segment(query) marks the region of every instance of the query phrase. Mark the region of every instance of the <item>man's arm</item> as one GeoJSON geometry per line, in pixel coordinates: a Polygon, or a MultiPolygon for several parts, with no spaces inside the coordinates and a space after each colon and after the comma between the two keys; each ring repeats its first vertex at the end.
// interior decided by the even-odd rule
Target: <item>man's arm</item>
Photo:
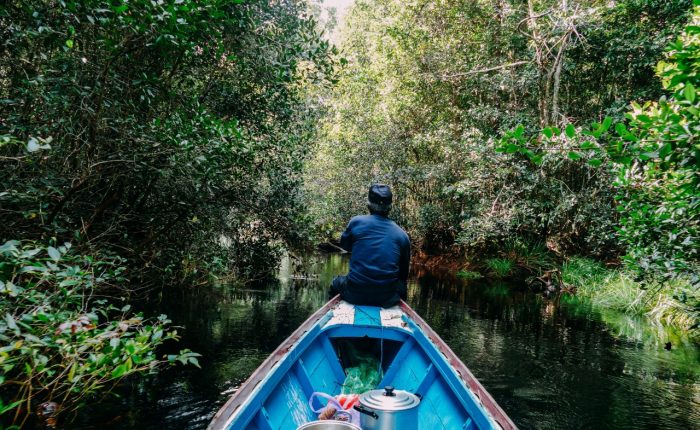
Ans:
{"type": "Polygon", "coordinates": [[[405,242],[401,248],[401,252],[399,264],[399,280],[406,286],[409,272],[410,258],[410,240],[407,238],[405,242]]]}
{"type": "Polygon", "coordinates": [[[348,224],[345,230],[342,234],[340,240],[340,247],[344,249],[344,250],[348,252],[352,252],[352,247],[353,241],[351,225],[352,223],[352,219],[348,224]]]}

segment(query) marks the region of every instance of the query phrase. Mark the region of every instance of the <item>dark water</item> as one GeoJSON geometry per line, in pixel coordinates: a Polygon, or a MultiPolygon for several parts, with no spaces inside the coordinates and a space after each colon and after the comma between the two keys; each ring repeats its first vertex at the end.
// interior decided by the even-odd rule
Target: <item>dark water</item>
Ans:
{"type": "MultiPolygon", "coordinates": [[[[479,282],[468,284],[434,274],[416,273],[409,289],[409,304],[443,337],[521,429],[700,429],[700,351],[668,333],[654,334],[633,319],[616,314],[601,314],[572,299],[546,299],[513,285],[479,282]],[[667,340],[672,342],[671,352],[662,348],[667,340]]],[[[326,289],[333,275],[346,271],[346,262],[338,255],[313,257],[302,266],[284,261],[279,281],[253,288],[232,290],[222,287],[212,292],[183,293],[178,297],[171,297],[156,310],[166,312],[176,323],[187,327],[178,348],[189,348],[203,354],[202,369],[178,367],[117,391],[119,396],[85,410],[67,429],[204,429],[213,414],[271,351],[325,301],[326,289]]]]}

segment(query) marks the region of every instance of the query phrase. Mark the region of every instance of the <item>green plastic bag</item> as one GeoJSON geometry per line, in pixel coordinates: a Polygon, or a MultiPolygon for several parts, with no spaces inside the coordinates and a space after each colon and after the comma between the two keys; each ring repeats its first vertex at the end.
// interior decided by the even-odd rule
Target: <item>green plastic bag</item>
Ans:
{"type": "Polygon", "coordinates": [[[344,394],[361,394],[365,392],[376,388],[380,382],[382,376],[379,370],[379,361],[370,357],[363,357],[360,361],[359,365],[354,367],[350,367],[346,369],[346,376],[341,393],[344,394]]]}

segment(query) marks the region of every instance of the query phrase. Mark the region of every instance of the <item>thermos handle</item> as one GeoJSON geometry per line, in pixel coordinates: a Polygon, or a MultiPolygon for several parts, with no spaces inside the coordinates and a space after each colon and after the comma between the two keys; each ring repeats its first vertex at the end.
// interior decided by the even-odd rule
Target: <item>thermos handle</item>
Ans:
{"type": "Polygon", "coordinates": [[[370,416],[376,420],[380,417],[373,411],[364,407],[364,406],[355,404],[357,405],[354,405],[353,408],[359,412],[370,416]]]}

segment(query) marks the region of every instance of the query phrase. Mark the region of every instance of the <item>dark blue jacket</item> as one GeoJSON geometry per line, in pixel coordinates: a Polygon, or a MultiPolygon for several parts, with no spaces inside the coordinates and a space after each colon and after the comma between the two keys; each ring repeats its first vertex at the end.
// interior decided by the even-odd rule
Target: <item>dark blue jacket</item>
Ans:
{"type": "Polygon", "coordinates": [[[349,282],[357,286],[387,286],[401,282],[405,288],[407,282],[410,259],[410,242],[407,233],[395,223],[386,217],[379,215],[373,214],[353,217],[341,237],[341,247],[352,254],[350,260],[350,268],[347,278],[349,282]]]}

